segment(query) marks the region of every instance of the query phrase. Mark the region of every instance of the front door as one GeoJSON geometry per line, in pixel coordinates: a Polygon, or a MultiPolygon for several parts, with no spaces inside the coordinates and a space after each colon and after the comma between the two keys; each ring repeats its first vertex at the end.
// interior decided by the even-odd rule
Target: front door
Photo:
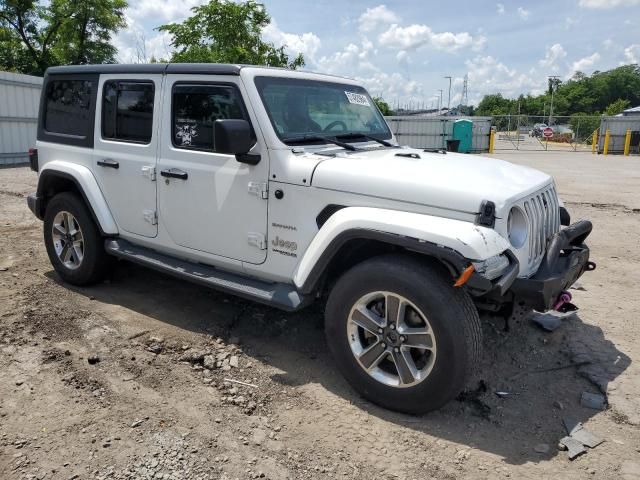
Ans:
{"type": "Polygon", "coordinates": [[[157,128],[160,118],[162,75],[126,75],[101,75],[99,85],[94,138],[94,155],[92,169],[118,227],[125,232],[153,238],[157,235],[156,184],[154,175],[157,157],[157,128]]]}
{"type": "Polygon", "coordinates": [[[247,119],[257,134],[257,124],[252,113],[243,102],[242,85],[238,77],[210,76],[192,76],[187,80],[168,75],[165,82],[158,176],[159,220],[173,241],[178,245],[199,251],[256,264],[266,259],[266,239],[267,211],[266,188],[268,172],[268,158],[259,138],[251,152],[263,155],[258,165],[239,164],[234,155],[216,153],[213,126],[216,119],[247,119]]]}

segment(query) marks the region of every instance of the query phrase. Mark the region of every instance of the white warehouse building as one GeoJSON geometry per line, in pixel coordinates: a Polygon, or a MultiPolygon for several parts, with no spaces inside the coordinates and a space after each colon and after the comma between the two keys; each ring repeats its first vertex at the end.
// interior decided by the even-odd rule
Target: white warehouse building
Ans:
{"type": "Polygon", "coordinates": [[[23,163],[28,162],[28,150],[35,145],[36,137],[38,110],[43,79],[39,77],[6,72],[0,72],[0,166],[23,163]]]}

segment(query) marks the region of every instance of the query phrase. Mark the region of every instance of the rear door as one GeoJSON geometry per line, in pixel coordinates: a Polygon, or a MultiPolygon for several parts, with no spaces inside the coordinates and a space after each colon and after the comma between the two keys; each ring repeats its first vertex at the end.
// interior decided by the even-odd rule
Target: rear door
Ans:
{"type": "Polygon", "coordinates": [[[258,125],[250,106],[244,102],[243,86],[238,76],[193,75],[189,76],[168,75],[165,80],[160,151],[158,166],[158,191],[160,220],[174,242],[178,245],[199,251],[256,264],[264,261],[266,257],[267,196],[266,190],[269,164],[266,149],[258,129],[258,125]],[[238,162],[235,156],[216,152],[213,126],[216,119],[244,119],[250,122],[256,135],[256,144],[250,153],[261,154],[261,160],[256,166],[238,162]],[[179,176],[165,177],[169,171],[179,176]]]}
{"type": "Polygon", "coordinates": [[[121,230],[146,237],[155,237],[157,233],[156,190],[155,170],[157,157],[157,131],[160,115],[162,75],[104,75],[100,76],[96,113],[93,171],[116,222],[121,230]]]}

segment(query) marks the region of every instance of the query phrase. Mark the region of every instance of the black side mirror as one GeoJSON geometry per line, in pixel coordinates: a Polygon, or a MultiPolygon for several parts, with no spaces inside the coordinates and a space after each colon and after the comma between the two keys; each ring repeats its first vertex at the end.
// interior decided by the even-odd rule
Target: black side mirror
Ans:
{"type": "Polygon", "coordinates": [[[255,165],[260,161],[260,155],[250,154],[248,153],[255,143],[249,122],[242,119],[219,119],[214,122],[214,145],[216,153],[234,154],[239,162],[255,165]]]}

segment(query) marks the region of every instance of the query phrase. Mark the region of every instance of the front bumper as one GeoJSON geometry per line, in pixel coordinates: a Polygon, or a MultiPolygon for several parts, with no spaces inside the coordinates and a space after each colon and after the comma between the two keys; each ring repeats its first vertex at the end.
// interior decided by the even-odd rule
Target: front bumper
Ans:
{"type": "Polygon", "coordinates": [[[518,278],[519,266],[517,258],[509,251],[504,252],[510,260],[510,265],[502,276],[494,281],[485,280],[481,275],[474,274],[468,282],[468,287],[472,295],[484,298],[498,304],[512,301],[524,302],[528,307],[541,311],[546,311],[552,309],[561,293],[572,285],[584,272],[595,269],[595,263],[589,261],[589,248],[583,243],[592,230],[591,222],[584,220],[571,225],[556,233],[548,243],[547,250],[538,270],[531,278],[518,278]]]}
{"type": "Polygon", "coordinates": [[[36,217],[41,220],[43,219],[42,212],[42,199],[35,193],[27,195],[27,204],[29,208],[36,217]]]}
{"type": "Polygon", "coordinates": [[[594,262],[589,261],[590,250],[583,242],[593,230],[591,222],[584,220],[576,223],[560,231],[553,236],[548,245],[546,254],[536,274],[529,278],[517,278],[513,283],[510,290],[518,301],[523,301],[530,307],[539,311],[546,311],[552,309],[560,294],[567,289],[586,271],[594,270],[596,266],[594,262]]]}

